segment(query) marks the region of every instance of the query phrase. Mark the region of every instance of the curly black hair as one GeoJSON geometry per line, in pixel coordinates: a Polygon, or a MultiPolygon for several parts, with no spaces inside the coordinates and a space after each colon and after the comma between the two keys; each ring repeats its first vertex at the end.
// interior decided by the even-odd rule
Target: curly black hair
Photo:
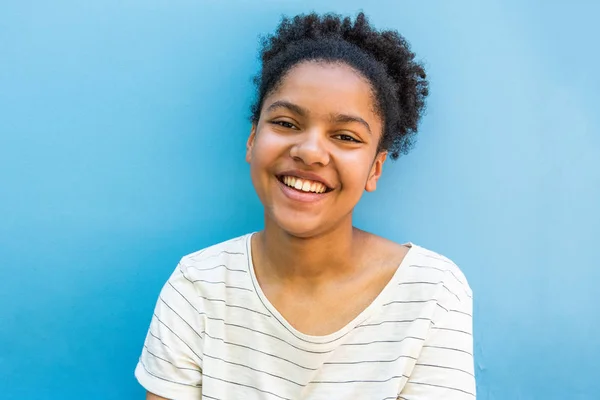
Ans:
{"type": "Polygon", "coordinates": [[[429,90],[423,65],[415,60],[415,55],[410,49],[409,43],[396,31],[391,30],[377,31],[370,25],[366,16],[361,12],[354,19],[334,14],[319,15],[315,13],[298,15],[293,18],[283,17],[275,33],[262,38],[260,51],[261,69],[254,79],[257,89],[256,101],[251,108],[251,122],[258,123],[264,99],[275,90],[287,72],[298,63],[305,61],[343,62],[355,69],[368,79],[373,88],[376,109],[382,118],[384,127],[378,150],[387,150],[392,159],[397,159],[401,153],[406,154],[412,146],[414,137],[425,108],[425,101],[429,90]]]}

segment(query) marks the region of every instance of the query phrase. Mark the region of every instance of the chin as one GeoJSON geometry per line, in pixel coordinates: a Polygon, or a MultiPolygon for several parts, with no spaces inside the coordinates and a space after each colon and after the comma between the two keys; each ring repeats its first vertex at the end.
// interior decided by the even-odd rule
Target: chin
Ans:
{"type": "Polygon", "coordinates": [[[322,231],[321,227],[305,223],[301,223],[298,221],[294,222],[290,222],[286,223],[285,222],[281,222],[277,224],[281,230],[291,236],[302,238],[308,238],[316,236],[322,231]]]}
{"type": "Polygon", "coordinates": [[[280,218],[276,215],[274,216],[270,216],[272,223],[288,235],[300,238],[308,238],[316,236],[326,230],[321,221],[317,221],[312,218],[305,216],[298,216],[294,218],[288,215],[280,218]]]}

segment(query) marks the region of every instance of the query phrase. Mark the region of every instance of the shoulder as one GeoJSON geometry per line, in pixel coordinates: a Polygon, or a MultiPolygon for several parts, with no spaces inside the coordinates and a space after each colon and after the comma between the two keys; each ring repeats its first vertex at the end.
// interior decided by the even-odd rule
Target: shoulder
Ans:
{"type": "Polygon", "coordinates": [[[246,234],[241,236],[217,243],[207,247],[183,256],[180,261],[180,266],[183,271],[191,269],[202,269],[210,264],[220,265],[219,263],[226,265],[230,263],[234,263],[245,262],[248,255],[248,241],[252,234],[246,234]]]}
{"type": "Polygon", "coordinates": [[[425,281],[435,281],[441,283],[449,289],[460,300],[472,298],[473,293],[466,277],[457,264],[449,258],[432,250],[410,243],[411,248],[408,268],[412,269],[414,274],[425,281]]]}
{"type": "Polygon", "coordinates": [[[210,303],[210,299],[217,299],[216,302],[221,302],[232,297],[237,298],[244,293],[253,291],[252,281],[250,277],[250,264],[249,241],[252,234],[247,234],[242,236],[218,243],[186,255],[181,258],[167,284],[175,289],[183,288],[192,296],[187,299],[195,304],[204,300],[210,303]]]}
{"type": "Polygon", "coordinates": [[[361,238],[362,249],[364,249],[363,254],[367,264],[371,265],[375,264],[389,266],[392,270],[396,270],[398,266],[406,256],[410,250],[410,247],[406,244],[401,244],[377,235],[365,231],[357,230],[361,238]]]}

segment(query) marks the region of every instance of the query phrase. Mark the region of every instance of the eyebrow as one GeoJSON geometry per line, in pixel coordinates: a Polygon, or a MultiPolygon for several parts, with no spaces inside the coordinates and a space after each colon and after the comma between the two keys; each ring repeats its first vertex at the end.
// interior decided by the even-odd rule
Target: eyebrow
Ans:
{"type": "MultiPolygon", "coordinates": [[[[370,126],[364,119],[358,116],[351,115],[345,114],[330,114],[330,120],[332,123],[336,123],[340,124],[345,123],[358,123],[364,126],[367,130],[369,134],[372,134],[370,126]]],[[[284,108],[289,110],[303,117],[309,114],[309,111],[302,107],[296,104],[283,100],[278,100],[271,104],[266,110],[270,112],[279,108],[284,108]]]]}
{"type": "Polygon", "coordinates": [[[308,112],[307,110],[293,103],[283,100],[278,100],[280,101],[276,101],[270,105],[267,109],[267,111],[271,111],[275,110],[279,108],[285,108],[301,116],[305,116],[309,113],[308,112]]]}
{"type": "Polygon", "coordinates": [[[369,134],[372,134],[370,127],[370,126],[363,118],[356,116],[344,114],[331,114],[330,116],[330,120],[335,123],[353,123],[353,122],[362,124],[367,130],[369,134]]]}

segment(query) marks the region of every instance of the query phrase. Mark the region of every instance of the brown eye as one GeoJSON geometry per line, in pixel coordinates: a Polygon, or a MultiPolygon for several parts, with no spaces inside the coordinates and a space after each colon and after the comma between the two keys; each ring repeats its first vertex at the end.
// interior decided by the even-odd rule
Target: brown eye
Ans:
{"type": "Polygon", "coordinates": [[[361,142],[357,140],[353,137],[349,135],[341,134],[334,136],[339,139],[339,140],[352,142],[359,143],[361,142]]]}
{"type": "Polygon", "coordinates": [[[295,125],[287,121],[272,121],[271,124],[278,125],[285,128],[290,129],[298,129],[295,125]]]}

